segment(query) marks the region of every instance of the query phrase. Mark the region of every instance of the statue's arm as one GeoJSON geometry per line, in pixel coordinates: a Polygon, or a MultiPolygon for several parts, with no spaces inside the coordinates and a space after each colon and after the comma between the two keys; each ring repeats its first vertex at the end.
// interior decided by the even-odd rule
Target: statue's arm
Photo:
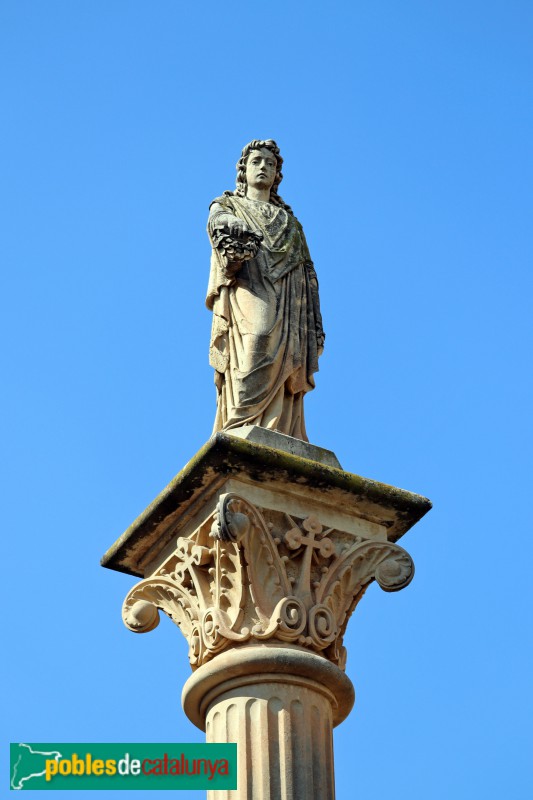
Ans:
{"type": "Polygon", "coordinates": [[[228,277],[232,276],[242,267],[244,260],[256,257],[262,238],[262,233],[251,231],[244,221],[231,212],[223,202],[215,201],[211,204],[208,222],[208,233],[213,247],[218,253],[221,259],[224,271],[228,277]]]}
{"type": "Polygon", "coordinates": [[[225,232],[233,236],[240,237],[244,235],[249,230],[245,222],[233,214],[218,201],[214,201],[210,207],[210,212],[208,222],[208,231],[211,239],[215,233],[221,231],[225,232]]]}

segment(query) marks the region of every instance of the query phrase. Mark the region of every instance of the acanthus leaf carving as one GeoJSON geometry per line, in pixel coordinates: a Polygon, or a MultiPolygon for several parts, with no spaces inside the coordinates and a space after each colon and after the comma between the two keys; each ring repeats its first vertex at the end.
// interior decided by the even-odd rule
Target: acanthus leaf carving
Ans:
{"type": "Polygon", "coordinates": [[[157,609],[161,609],[176,622],[189,641],[189,656],[193,668],[227,648],[249,641],[279,640],[300,645],[321,653],[344,669],[346,654],[342,641],[348,619],[371,582],[375,579],[386,592],[398,591],[410,582],[414,573],[413,561],[405,550],[391,542],[354,536],[323,526],[314,512],[301,521],[285,513],[260,509],[234,493],[221,494],[215,513],[188,538],[178,538],[175,551],[155,575],[141,582],[131,590],[124,604],[124,621],[132,631],[145,632],[154,629],[158,620],[157,609]]]}

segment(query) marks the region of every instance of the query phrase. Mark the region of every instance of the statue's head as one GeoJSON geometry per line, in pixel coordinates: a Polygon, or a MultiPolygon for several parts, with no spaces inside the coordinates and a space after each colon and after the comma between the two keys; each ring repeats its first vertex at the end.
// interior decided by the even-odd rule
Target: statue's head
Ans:
{"type": "Polygon", "coordinates": [[[247,184],[246,172],[248,159],[253,152],[266,150],[271,152],[276,161],[276,174],[270,192],[270,202],[284,208],[292,214],[290,207],[285,204],[281,197],[277,194],[277,189],[282,180],[283,176],[281,171],[283,160],[279,148],[274,140],[271,139],[267,140],[253,140],[244,147],[237,165],[236,195],[243,197],[246,196],[247,184]]]}

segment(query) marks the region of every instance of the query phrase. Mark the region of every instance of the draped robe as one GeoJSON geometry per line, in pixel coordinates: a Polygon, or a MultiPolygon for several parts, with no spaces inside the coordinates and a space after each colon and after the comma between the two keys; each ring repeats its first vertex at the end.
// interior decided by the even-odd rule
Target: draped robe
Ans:
{"type": "Polygon", "coordinates": [[[208,231],[213,246],[210,277],[206,304],[213,312],[210,363],[214,368],[218,397],[214,432],[252,424],[272,429],[307,441],[303,410],[303,395],[314,388],[314,374],[318,369],[318,357],[323,341],[323,334],[318,295],[318,284],[301,225],[293,215],[279,206],[226,193],[211,204],[208,231]],[[242,262],[242,266],[236,270],[213,244],[213,235],[220,229],[228,226],[235,217],[244,221],[249,229],[261,233],[263,238],[256,256],[242,262]]]}

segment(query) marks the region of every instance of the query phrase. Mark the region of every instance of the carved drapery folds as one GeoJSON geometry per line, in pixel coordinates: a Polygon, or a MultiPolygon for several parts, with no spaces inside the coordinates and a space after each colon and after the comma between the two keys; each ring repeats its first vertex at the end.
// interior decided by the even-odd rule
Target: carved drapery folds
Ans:
{"type": "Polygon", "coordinates": [[[281,511],[259,509],[243,498],[231,493],[221,496],[215,513],[188,538],[179,538],[174,552],[154,575],[138,583],[127,596],[123,608],[123,618],[127,627],[136,632],[149,632],[159,623],[158,610],[162,610],[179,626],[189,643],[189,659],[194,669],[229,647],[248,642],[281,641],[306,647],[344,668],[347,655],[342,642],[348,619],[371,582],[375,579],[384,591],[397,591],[408,585],[414,575],[414,565],[407,552],[393,543],[371,539],[324,527],[314,513],[301,520],[281,511]]]}

